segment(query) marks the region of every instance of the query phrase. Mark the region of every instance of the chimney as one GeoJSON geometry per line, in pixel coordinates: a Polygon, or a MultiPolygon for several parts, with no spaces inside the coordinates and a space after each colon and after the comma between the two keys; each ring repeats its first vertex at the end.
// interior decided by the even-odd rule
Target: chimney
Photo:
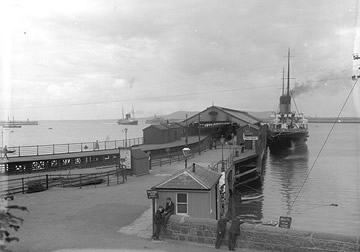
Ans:
{"type": "Polygon", "coordinates": [[[196,167],[195,163],[193,163],[192,168],[192,172],[195,173],[196,172],[195,167],[196,167]]]}

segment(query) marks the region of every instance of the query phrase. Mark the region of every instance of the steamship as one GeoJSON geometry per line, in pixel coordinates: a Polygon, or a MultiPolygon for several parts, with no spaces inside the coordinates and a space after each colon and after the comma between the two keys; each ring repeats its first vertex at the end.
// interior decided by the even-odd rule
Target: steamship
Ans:
{"type": "MultiPolygon", "coordinates": [[[[122,119],[118,119],[117,122],[118,125],[138,125],[138,120],[137,120],[133,118],[131,118],[131,114],[129,113],[126,114],[124,119],[124,111],[122,108],[122,119]]],[[[132,107],[132,112],[134,118],[134,111],[132,107]]]]}
{"type": "Polygon", "coordinates": [[[304,114],[291,111],[291,101],[290,86],[289,82],[290,78],[290,51],[289,49],[288,54],[287,86],[286,93],[284,87],[284,77],[283,82],[282,94],[280,97],[280,104],[278,113],[272,113],[272,119],[269,124],[267,135],[267,142],[269,147],[271,151],[275,151],[284,149],[305,144],[309,135],[308,132],[308,120],[304,118],[304,114]]]}

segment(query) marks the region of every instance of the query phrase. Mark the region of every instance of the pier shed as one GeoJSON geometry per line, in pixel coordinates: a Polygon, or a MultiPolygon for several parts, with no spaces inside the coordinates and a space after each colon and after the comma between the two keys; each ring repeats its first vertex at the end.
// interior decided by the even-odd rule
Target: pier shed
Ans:
{"type": "Polygon", "coordinates": [[[169,196],[175,204],[175,214],[179,215],[203,218],[218,219],[220,215],[220,200],[219,181],[221,174],[195,164],[193,164],[192,167],[182,170],[174,174],[159,184],[151,188],[152,190],[156,190],[159,196],[157,200],[157,205],[165,205],[166,199],[169,196]]]}
{"type": "Polygon", "coordinates": [[[176,123],[163,123],[155,125],[151,125],[144,129],[143,130],[144,144],[163,144],[173,142],[181,139],[182,133],[182,127],[180,124],[176,123]]]}
{"type": "Polygon", "coordinates": [[[219,139],[223,135],[226,139],[230,139],[233,132],[235,134],[237,128],[250,124],[253,125],[259,125],[260,127],[261,120],[244,111],[241,111],[233,109],[216,106],[211,106],[200,112],[188,118],[181,123],[186,128],[189,135],[207,134],[211,134],[219,139]]]}

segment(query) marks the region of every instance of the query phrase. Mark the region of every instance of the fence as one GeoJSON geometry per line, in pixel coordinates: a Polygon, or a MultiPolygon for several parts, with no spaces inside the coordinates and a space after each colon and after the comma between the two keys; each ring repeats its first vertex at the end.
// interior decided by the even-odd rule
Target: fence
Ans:
{"type": "MultiPolygon", "coordinates": [[[[183,154],[181,148],[179,150],[179,147],[175,147],[173,150],[168,153],[158,155],[154,156],[152,154],[151,162],[151,166],[161,166],[167,164],[171,164],[175,162],[179,162],[185,160],[185,156],[183,154]]],[[[200,144],[200,146],[198,142],[187,145],[190,149],[190,153],[186,158],[193,158],[195,154],[199,152],[203,152],[210,148],[209,147],[209,142],[212,138],[212,135],[211,135],[201,140],[200,144]]]]}
{"type": "MultiPolygon", "coordinates": [[[[212,166],[209,166],[208,168],[214,171],[219,172],[225,172],[228,168],[232,167],[230,166],[232,165],[236,150],[234,149],[232,149],[229,157],[223,160],[218,161],[217,163],[212,166]]],[[[232,148],[231,146],[230,148],[232,148]]]]}
{"type": "Polygon", "coordinates": [[[81,188],[85,186],[95,185],[95,187],[100,184],[106,184],[107,186],[124,183],[127,179],[127,170],[116,167],[116,169],[104,172],[93,173],[73,174],[62,175],[60,174],[55,175],[49,174],[44,174],[13,179],[9,179],[0,182],[0,195],[2,196],[13,195],[19,193],[23,193],[21,194],[36,192],[47,190],[52,187],[76,187],[81,188]]]}
{"type": "MultiPolygon", "coordinates": [[[[29,156],[46,155],[61,154],[77,152],[82,152],[98,150],[107,150],[116,149],[122,147],[129,147],[137,145],[143,144],[143,137],[138,137],[140,138],[135,138],[124,140],[101,141],[93,142],[72,143],[62,144],[43,145],[25,146],[7,147],[7,157],[20,157],[29,156]]],[[[3,148],[1,152],[4,152],[3,148]]]]}

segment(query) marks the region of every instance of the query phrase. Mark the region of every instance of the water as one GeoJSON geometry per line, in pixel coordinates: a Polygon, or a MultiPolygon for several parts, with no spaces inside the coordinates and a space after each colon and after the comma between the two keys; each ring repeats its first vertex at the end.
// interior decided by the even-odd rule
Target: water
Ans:
{"type": "MultiPolygon", "coordinates": [[[[238,213],[247,217],[259,220],[278,220],[280,216],[288,216],[292,217],[291,227],[304,230],[320,231],[360,236],[360,124],[345,124],[336,124],[336,125],[326,144],[322,150],[322,147],[333,124],[310,124],[309,132],[310,136],[307,143],[307,148],[290,149],[281,154],[275,155],[268,153],[265,165],[264,177],[261,184],[248,186],[243,193],[248,194],[260,193],[264,196],[258,200],[245,203],[237,206],[238,213]]],[[[24,126],[19,129],[3,129],[3,138],[8,140],[8,146],[87,142],[125,139],[125,129],[127,127],[127,138],[142,137],[142,129],[146,128],[145,120],[139,120],[139,125],[135,126],[116,125],[116,120],[106,120],[104,121],[40,121],[38,126],[24,126]]]]}
{"type": "Polygon", "coordinates": [[[307,148],[290,149],[275,155],[268,152],[263,183],[246,188],[245,194],[251,194],[261,191],[264,197],[258,201],[237,205],[237,214],[246,215],[261,220],[278,220],[280,216],[292,216],[292,227],[297,229],[319,231],[352,235],[360,235],[360,138],[360,124],[336,124],[324,147],[322,147],[333,124],[310,124],[310,136],[307,143],[307,148]]]}
{"type": "Polygon", "coordinates": [[[127,128],[127,139],[142,137],[142,129],[148,126],[145,122],[145,120],[139,120],[139,125],[118,125],[115,120],[104,120],[98,121],[91,120],[87,121],[40,121],[38,126],[22,126],[22,128],[3,129],[3,135],[4,143],[8,143],[7,146],[24,146],[35,145],[52,144],[73,143],[88,142],[103,141],[120,140],[125,139],[125,128],[127,128]]]}

